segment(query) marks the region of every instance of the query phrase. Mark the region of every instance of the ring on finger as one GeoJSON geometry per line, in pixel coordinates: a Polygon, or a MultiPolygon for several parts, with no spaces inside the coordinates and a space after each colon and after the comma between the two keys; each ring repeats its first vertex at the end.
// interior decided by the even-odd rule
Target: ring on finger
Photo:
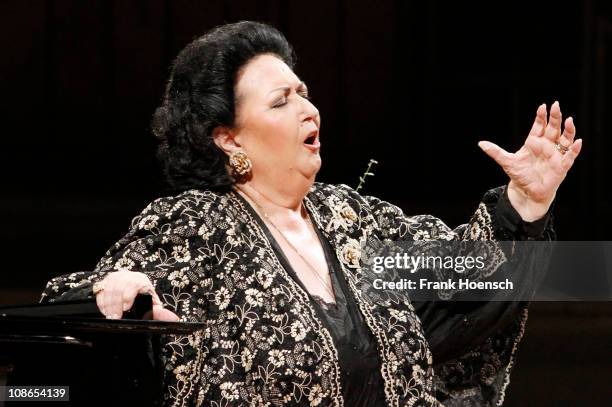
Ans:
{"type": "Polygon", "coordinates": [[[559,141],[555,146],[559,152],[563,155],[567,153],[569,151],[569,147],[562,145],[559,141]]]}
{"type": "Polygon", "coordinates": [[[94,283],[92,289],[94,296],[104,290],[104,286],[102,282],[100,281],[94,283]]]}

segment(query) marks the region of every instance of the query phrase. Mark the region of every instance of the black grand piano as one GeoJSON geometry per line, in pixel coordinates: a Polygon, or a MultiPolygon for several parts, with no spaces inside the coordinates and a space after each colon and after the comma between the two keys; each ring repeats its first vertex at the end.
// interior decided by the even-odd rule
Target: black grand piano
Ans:
{"type": "Polygon", "coordinates": [[[93,299],[0,308],[0,406],[83,406],[102,405],[157,406],[162,405],[162,368],[158,360],[159,336],[166,334],[187,334],[203,328],[204,324],[154,321],[150,319],[152,305],[151,296],[139,295],[132,309],[125,313],[122,320],[107,320],[100,314],[93,299]]]}

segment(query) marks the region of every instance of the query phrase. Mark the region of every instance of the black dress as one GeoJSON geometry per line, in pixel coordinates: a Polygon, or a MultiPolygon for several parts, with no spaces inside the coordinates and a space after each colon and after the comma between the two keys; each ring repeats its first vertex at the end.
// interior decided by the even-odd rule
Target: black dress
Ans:
{"type": "Polygon", "coordinates": [[[342,377],[341,383],[345,405],[359,407],[377,407],[386,405],[383,391],[384,385],[380,370],[380,362],[374,337],[368,328],[350,292],[345,279],[340,275],[341,271],[336,257],[333,253],[327,240],[319,234],[325,253],[335,293],[336,304],[327,304],[320,297],[313,296],[333,338],[338,351],[342,377]]]}
{"type": "MultiPolygon", "coordinates": [[[[327,240],[315,226],[316,231],[323,248],[335,295],[336,303],[328,303],[318,296],[308,293],[316,306],[317,313],[331,334],[337,351],[341,372],[341,385],[345,405],[353,407],[382,407],[386,406],[383,389],[384,385],[380,370],[381,366],[374,337],[368,328],[351,294],[344,278],[337,258],[334,254],[330,244],[327,240]]],[[[308,291],[299,278],[278,244],[264,223],[258,218],[279,260],[283,266],[292,277],[307,293],[308,291]]]]}

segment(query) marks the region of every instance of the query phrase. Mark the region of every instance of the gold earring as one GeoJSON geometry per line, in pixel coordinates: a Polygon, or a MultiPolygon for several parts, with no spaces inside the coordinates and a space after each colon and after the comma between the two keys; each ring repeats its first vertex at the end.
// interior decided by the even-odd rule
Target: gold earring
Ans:
{"type": "Polygon", "coordinates": [[[252,162],[245,153],[241,151],[238,151],[231,154],[229,159],[229,163],[233,170],[236,174],[242,176],[246,174],[251,171],[252,167],[252,162]]]}

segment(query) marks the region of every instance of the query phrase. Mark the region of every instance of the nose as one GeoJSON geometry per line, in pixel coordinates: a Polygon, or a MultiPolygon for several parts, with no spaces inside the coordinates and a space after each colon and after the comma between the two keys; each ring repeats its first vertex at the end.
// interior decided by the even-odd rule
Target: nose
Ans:
{"type": "Polygon", "coordinates": [[[319,111],[311,101],[303,97],[303,111],[302,122],[313,121],[319,128],[320,118],[319,111]]]}

